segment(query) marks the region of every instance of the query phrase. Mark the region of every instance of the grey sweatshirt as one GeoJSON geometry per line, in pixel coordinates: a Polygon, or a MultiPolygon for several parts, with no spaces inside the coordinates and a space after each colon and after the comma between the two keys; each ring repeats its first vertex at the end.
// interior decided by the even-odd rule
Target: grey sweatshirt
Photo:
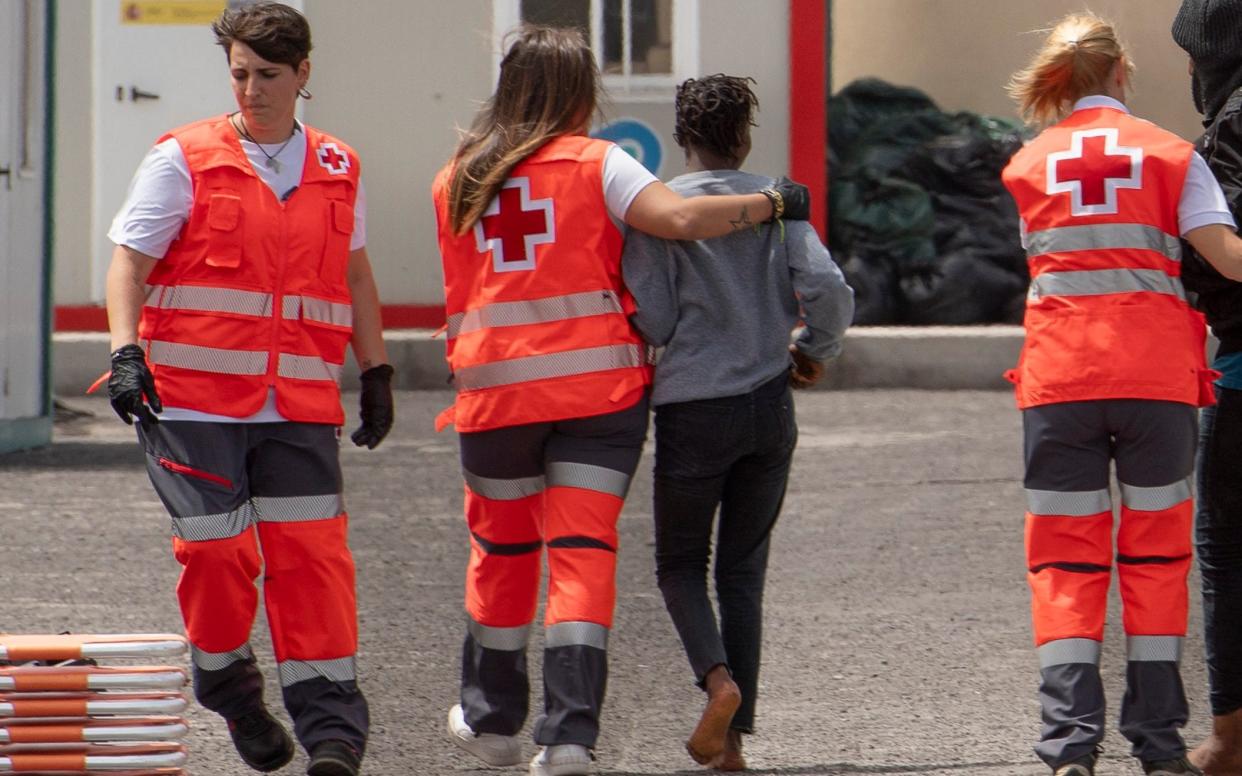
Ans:
{"type": "MultiPolygon", "coordinates": [[[[704,241],[668,241],[628,229],[622,263],[624,281],[638,303],[631,320],[649,344],[665,348],[656,367],[652,401],[655,405],[745,394],[790,368],[790,334],[801,316],[807,326],[796,339],[798,349],[811,358],[824,361],[840,354],[843,334],[854,316],[853,291],[808,222],[790,221],[781,225],[764,225],[704,241]]],[[[670,188],[684,195],[753,193],[773,184],[773,179],[730,169],[685,174],[669,181],[670,188]]]]}

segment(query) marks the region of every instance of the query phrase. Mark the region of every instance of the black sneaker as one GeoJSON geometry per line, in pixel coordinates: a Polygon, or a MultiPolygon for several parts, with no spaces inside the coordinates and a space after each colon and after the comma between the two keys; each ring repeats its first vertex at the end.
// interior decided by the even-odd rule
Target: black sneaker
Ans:
{"type": "Polygon", "coordinates": [[[307,768],[307,776],[357,776],[360,767],[361,757],[353,747],[343,741],[337,740],[326,740],[314,746],[310,753],[310,762],[307,768]]]}
{"type": "Polygon", "coordinates": [[[288,732],[265,708],[226,722],[233,743],[244,763],[256,771],[267,772],[278,770],[290,762],[294,754],[294,744],[288,732]]]}
{"type": "Polygon", "coordinates": [[[1189,762],[1185,756],[1173,759],[1156,761],[1140,761],[1145,775],[1149,776],[1203,776],[1203,772],[1198,768],[1189,762]]]}
{"type": "Polygon", "coordinates": [[[1098,749],[1053,768],[1053,776],[1094,776],[1094,770],[1099,754],[1098,749]]]}

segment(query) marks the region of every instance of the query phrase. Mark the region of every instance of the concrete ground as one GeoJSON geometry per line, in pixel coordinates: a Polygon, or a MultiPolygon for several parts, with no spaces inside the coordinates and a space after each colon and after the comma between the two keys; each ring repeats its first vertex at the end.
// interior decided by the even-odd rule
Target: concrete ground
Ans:
{"type": "MultiPolygon", "coordinates": [[[[1023,561],[1018,415],[1006,391],[816,391],[798,396],[800,441],[784,514],[776,532],[768,583],[764,664],[756,734],[745,741],[753,773],[788,775],[911,774],[1032,775],[1048,773],[1030,751],[1039,723],[1023,561]]],[[[431,421],[450,394],[428,391],[399,394],[399,423],[376,452],[345,446],[342,453],[360,598],[362,685],[372,704],[373,732],[364,772],[378,776],[489,773],[449,744],[443,731],[445,711],[456,697],[462,617],[462,574],[468,554],[453,433],[433,434],[431,421]]],[[[50,448],[0,457],[0,576],[4,585],[0,630],[18,633],[179,631],[174,591],[178,568],[169,551],[167,517],[146,480],[131,430],[117,421],[103,399],[68,399],[50,448]]],[[[650,454],[646,455],[622,519],[617,620],[610,644],[611,677],[597,754],[600,774],[700,774],[681,747],[702,705],[653,579],[650,454]]],[[[189,771],[198,776],[249,774],[235,758],[221,720],[192,706],[189,771]]],[[[1186,738],[1200,740],[1209,726],[1196,591],[1184,672],[1193,714],[1186,738]]],[[[1114,599],[1103,662],[1112,719],[1123,691],[1123,641],[1114,599]]],[[[1124,739],[1110,731],[1100,775],[1139,774],[1124,739]]],[[[263,622],[254,641],[269,676],[269,700],[279,701],[263,622]]],[[[300,754],[284,773],[303,773],[306,758],[300,754]]]]}

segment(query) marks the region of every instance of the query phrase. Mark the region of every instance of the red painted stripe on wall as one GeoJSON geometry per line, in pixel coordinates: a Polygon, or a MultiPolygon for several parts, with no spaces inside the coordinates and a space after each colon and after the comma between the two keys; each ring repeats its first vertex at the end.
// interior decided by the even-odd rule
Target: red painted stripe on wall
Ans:
{"type": "MultiPolygon", "coordinates": [[[[437,329],[445,323],[444,306],[438,305],[393,304],[383,306],[381,312],[385,329],[416,328],[437,329]]],[[[106,311],[103,306],[89,305],[79,306],[58,306],[54,309],[53,322],[54,332],[96,332],[108,330],[106,311]]]]}
{"type": "Polygon", "coordinates": [[[809,187],[812,199],[811,221],[822,240],[827,238],[827,190],[826,45],[827,0],[790,0],[789,62],[790,106],[789,165],[790,177],[809,187]]]}

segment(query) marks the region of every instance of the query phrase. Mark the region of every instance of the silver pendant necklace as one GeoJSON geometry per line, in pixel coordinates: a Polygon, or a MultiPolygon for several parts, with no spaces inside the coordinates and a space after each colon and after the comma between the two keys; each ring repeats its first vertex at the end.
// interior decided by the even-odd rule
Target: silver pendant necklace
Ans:
{"type": "Polygon", "coordinates": [[[234,125],[239,134],[245,139],[257,146],[266,159],[265,166],[279,174],[282,170],[282,166],[277,158],[291,142],[298,129],[298,125],[295,121],[293,130],[287,140],[278,148],[274,154],[269,154],[262,144],[255,140],[245,127],[244,118],[238,113],[234,115],[236,119],[234,125]]]}

